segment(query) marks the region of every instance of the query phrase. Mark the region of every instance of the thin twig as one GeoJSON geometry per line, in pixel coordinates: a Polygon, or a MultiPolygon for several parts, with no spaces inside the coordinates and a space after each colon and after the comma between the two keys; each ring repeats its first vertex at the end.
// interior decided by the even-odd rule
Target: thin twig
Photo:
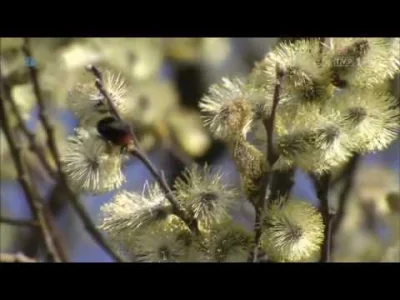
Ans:
{"type": "MultiPolygon", "coordinates": [[[[57,166],[59,178],[69,195],[68,201],[80,218],[88,232],[99,245],[114,259],[119,262],[127,261],[117,253],[96,228],[89,215],[74,193],[70,189],[67,183],[67,179],[61,168],[61,163],[59,154],[54,136],[54,129],[48,117],[45,104],[43,100],[38,79],[38,73],[36,67],[30,64],[29,69],[30,77],[32,81],[35,95],[39,108],[39,118],[46,132],[48,140],[48,145],[57,166]]],[[[30,49],[29,38],[24,39],[23,51],[26,57],[32,58],[33,57],[30,49]]]]}
{"type": "Polygon", "coordinates": [[[28,257],[21,253],[12,254],[8,253],[0,253],[0,262],[3,263],[37,263],[38,261],[28,257]]]}
{"type": "Polygon", "coordinates": [[[250,254],[249,261],[258,262],[258,254],[259,242],[262,232],[262,219],[264,211],[265,205],[265,197],[269,184],[271,172],[273,166],[280,156],[275,152],[274,141],[274,130],[275,118],[280,98],[280,95],[284,73],[278,63],[276,66],[276,82],[274,92],[272,107],[270,116],[263,121],[266,130],[267,136],[267,148],[266,152],[268,171],[266,172],[261,184],[260,188],[258,201],[256,203],[252,203],[254,207],[255,211],[254,233],[255,233],[254,241],[255,245],[253,250],[250,254]]]}
{"type": "Polygon", "coordinates": [[[165,142],[165,147],[179,162],[185,166],[189,166],[196,165],[196,161],[184,152],[179,145],[176,138],[173,136],[171,136],[171,141],[169,141],[165,142]]]}
{"type": "Polygon", "coordinates": [[[9,225],[25,227],[35,228],[39,227],[39,223],[37,221],[31,220],[20,220],[12,218],[0,216],[0,223],[3,223],[9,225]]]}
{"type": "Polygon", "coordinates": [[[326,38],[319,38],[319,50],[318,54],[317,63],[319,65],[322,63],[324,50],[325,46],[326,38]]]}
{"type": "MultiPolygon", "coordinates": [[[[22,117],[18,107],[11,93],[11,89],[9,83],[3,78],[2,83],[3,90],[7,100],[11,107],[13,113],[16,117],[18,122],[18,126],[21,130],[24,135],[28,138],[29,146],[30,150],[35,153],[44,167],[51,177],[54,177],[55,173],[45,157],[42,152],[37,145],[35,138],[35,134],[29,131],[22,117]]],[[[46,208],[46,204],[43,204],[43,213],[46,219],[54,241],[56,247],[59,254],[63,261],[67,261],[67,253],[63,244],[60,232],[59,232],[51,214],[46,208]]],[[[34,232],[32,238],[38,240],[38,238],[34,232]]],[[[44,203],[43,199],[39,200],[44,203]]]]}
{"type": "Polygon", "coordinates": [[[343,168],[344,169],[340,170],[339,174],[337,175],[333,178],[332,179],[330,184],[331,188],[335,186],[345,180],[346,180],[347,176],[347,175],[349,172],[353,172],[353,163],[351,159],[343,168]]]}
{"type": "Polygon", "coordinates": [[[320,262],[329,262],[330,260],[331,227],[332,223],[332,215],[329,210],[329,206],[328,195],[331,175],[332,174],[328,172],[318,177],[314,175],[311,175],[316,189],[316,193],[318,198],[320,202],[320,208],[323,220],[324,226],[324,239],[323,243],[321,247],[320,262]]]}
{"type": "Polygon", "coordinates": [[[12,158],[18,173],[18,180],[23,189],[34,218],[38,221],[44,242],[52,260],[56,262],[61,262],[63,261],[57,250],[43,210],[43,205],[39,201],[39,196],[36,190],[32,188],[28,180],[25,164],[23,162],[23,148],[14,141],[9,124],[8,116],[5,111],[4,99],[0,99],[0,114],[1,126],[4,132],[11,151],[12,158]]]}
{"type": "MultiPolygon", "coordinates": [[[[68,186],[64,186],[68,194],[68,201],[78,215],[83,224],[85,229],[92,237],[97,244],[108,254],[117,262],[127,262],[127,260],[125,259],[114,250],[112,246],[102,235],[96,227],[92,221],[90,216],[87,212],[84,207],[79,201],[75,194],[70,190],[68,186]]],[[[62,181],[65,182],[65,179],[62,181]]]]}
{"type": "Polygon", "coordinates": [[[15,102],[12,98],[10,87],[6,80],[2,80],[3,82],[3,86],[4,92],[11,107],[13,113],[17,119],[18,125],[22,132],[24,133],[28,140],[30,150],[35,153],[42,164],[50,176],[53,177],[55,176],[55,172],[49,163],[44,155],[43,151],[40,150],[37,144],[35,134],[30,131],[27,127],[15,102]]]}
{"type": "Polygon", "coordinates": [[[288,170],[277,170],[273,171],[271,175],[271,179],[269,185],[269,192],[267,200],[268,203],[273,203],[279,201],[283,201],[279,203],[281,203],[288,200],[289,196],[294,184],[295,168],[292,168],[288,170]]]}
{"type": "MultiPolygon", "coordinates": [[[[334,237],[340,227],[345,214],[346,204],[349,197],[349,194],[354,184],[355,175],[360,158],[359,154],[354,154],[348,163],[346,167],[347,171],[343,177],[344,185],[339,195],[338,202],[338,207],[335,215],[332,221],[332,225],[331,234],[332,238],[334,237]]],[[[331,241],[331,252],[333,249],[333,241],[331,241]]]]}
{"type": "Polygon", "coordinates": [[[164,176],[158,172],[156,168],[153,164],[148,158],[145,154],[136,148],[135,148],[130,151],[133,156],[139,159],[146,167],[151,173],[164,192],[167,198],[171,204],[173,209],[174,214],[175,214],[183,220],[191,230],[193,232],[197,234],[199,231],[196,220],[189,218],[186,214],[182,209],[179,203],[174,194],[168,185],[167,181],[166,181],[164,176]]]}
{"type": "MultiPolygon", "coordinates": [[[[133,138],[134,147],[130,150],[131,155],[139,159],[146,167],[151,173],[160,186],[164,192],[169,202],[171,203],[174,213],[183,220],[193,233],[198,234],[199,230],[198,228],[197,221],[188,217],[182,208],[165,179],[157,170],[144,151],[141,150],[140,144],[131,126],[129,126],[131,134],[133,138]]],[[[109,107],[111,114],[117,119],[123,122],[123,121],[108,92],[103,84],[102,75],[101,71],[96,67],[92,65],[87,66],[87,70],[93,73],[96,78],[95,84],[99,91],[105,98],[109,107]]]]}
{"type": "Polygon", "coordinates": [[[282,82],[284,74],[283,70],[282,70],[278,64],[276,66],[276,82],[274,91],[273,102],[270,116],[264,121],[264,123],[267,135],[267,162],[269,165],[270,170],[274,164],[278,159],[278,155],[275,150],[274,143],[274,127],[276,114],[280,98],[280,95],[282,86],[282,82]]]}
{"type": "MultiPolygon", "coordinates": [[[[48,115],[45,103],[43,99],[38,78],[38,72],[35,65],[28,65],[30,78],[32,82],[35,96],[39,107],[39,118],[47,135],[47,143],[55,161],[59,172],[61,169],[61,163],[55,139],[54,138],[54,127],[51,123],[48,115]]],[[[22,50],[27,58],[33,58],[30,48],[29,38],[24,38],[24,42],[22,50]]]]}

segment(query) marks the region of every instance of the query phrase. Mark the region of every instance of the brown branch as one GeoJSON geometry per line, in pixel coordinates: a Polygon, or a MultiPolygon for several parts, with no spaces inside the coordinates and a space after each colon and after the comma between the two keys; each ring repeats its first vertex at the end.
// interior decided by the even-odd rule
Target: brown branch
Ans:
{"type": "MultiPolygon", "coordinates": [[[[43,99],[38,78],[38,71],[34,65],[28,65],[30,78],[32,82],[35,96],[39,107],[39,118],[44,129],[47,135],[47,143],[49,148],[56,163],[59,172],[61,169],[61,163],[56,144],[54,137],[54,127],[51,123],[48,115],[45,103],[43,99]]],[[[24,38],[24,43],[22,48],[23,52],[27,58],[33,58],[30,48],[30,43],[28,38],[24,38]]]]}
{"type": "Polygon", "coordinates": [[[267,135],[267,147],[266,154],[268,170],[265,174],[260,187],[259,196],[257,203],[252,203],[254,207],[255,211],[255,221],[254,226],[255,238],[254,242],[255,244],[254,248],[249,257],[249,261],[256,262],[258,261],[258,255],[259,241],[262,234],[262,219],[264,211],[265,205],[265,197],[269,184],[271,172],[273,166],[280,156],[275,152],[274,141],[274,129],[275,119],[280,98],[283,77],[284,73],[278,63],[276,66],[276,82],[274,91],[272,107],[270,116],[265,119],[263,123],[265,127],[267,135]]]}
{"type": "MultiPolygon", "coordinates": [[[[331,236],[334,237],[339,229],[345,214],[346,204],[349,198],[349,194],[353,186],[355,178],[355,174],[360,158],[359,154],[354,154],[346,167],[347,171],[343,177],[344,185],[339,195],[338,202],[338,207],[335,215],[332,221],[331,236]]],[[[333,243],[331,240],[331,252],[333,248],[333,243]]]]}
{"type": "Polygon", "coordinates": [[[327,38],[319,38],[319,49],[318,54],[317,63],[319,66],[322,62],[324,50],[326,39],[327,38]]]}
{"type": "MultiPolygon", "coordinates": [[[[54,128],[49,120],[44,101],[43,100],[38,79],[38,72],[34,64],[29,66],[29,73],[33,84],[35,96],[39,107],[39,118],[43,127],[44,127],[48,140],[47,140],[49,148],[56,163],[58,171],[58,175],[61,183],[62,183],[69,195],[68,201],[80,218],[88,232],[97,243],[114,259],[119,262],[127,261],[113,250],[112,246],[110,245],[96,228],[89,215],[74,193],[70,189],[67,183],[67,179],[61,168],[61,163],[59,154],[54,136],[54,128]]],[[[33,58],[30,48],[29,38],[24,39],[23,51],[26,57],[33,58]]]]}
{"type": "Polygon", "coordinates": [[[30,150],[35,153],[42,164],[50,176],[53,177],[55,176],[55,172],[45,157],[43,151],[40,150],[36,142],[36,138],[34,134],[27,128],[23,119],[15,102],[12,98],[10,86],[8,84],[4,79],[3,82],[3,86],[4,92],[7,98],[6,99],[10,104],[12,111],[16,118],[20,129],[24,133],[28,140],[30,150]]]}
{"type": "Polygon", "coordinates": [[[25,227],[36,228],[40,225],[39,224],[37,221],[33,220],[20,220],[12,218],[0,216],[0,223],[3,223],[8,225],[25,227]]]}
{"type": "MultiPolygon", "coordinates": [[[[11,107],[13,113],[16,117],[18,122],[18,126],[24,135],[28,138],[29,146],[30,150],[35,153],[49,174],[50,176],[54,177],[55,174],[52,168],[37,145],[35,138],[35,134],[31,133],[28,129],[14,100],[11,93],[11,88],[7,81],[3,78],[2,83],[3,90],[7,100],[11,107]]],[[[61,235],[57,229],[57,227],[51,214],[46,208],[46,204],[43,204],[43,213],[49,225],[49,230],[51,230],[51,234],[58,252],[63,261],[67,261],[67,256],[64,244],[63,246],[61,235]]],[[[38,241],[38,236],[35,235],[38,233],[33,233],[32,238],[27,242],[34,240],[38,241]]],[[[31,181],[33,176],[30,173],[31,181]]],[[[40,199],[42,203],[44,203],[43,199],[40,199]]],[[[30,243],[25,244],[29,245],[30,243]]]]}
{"type": "Polygon", "coordinates": [[[165,143],[165,147],[173,157],[177,159],[182,165],[186,166],[190,166],[195,165],[197,164],[195,160],[185,153],[181,148],[175,139],[171,139],[173,140],[165,143]]]}
{"type": "Polygon", "coordinates": [[[326,173],[318,177],[312,174],[311,177],[313,180],[316,190],[317,197],[320,202],[320,208],[323,220],[324,226],[324,238],[323,243],[321,247],[320,262],[330,262],[330,257],[332,225],[332,219],[333,215],[329,212],[329,206],[328,195],[331,176],[331,173],[326,173]]]}
{"type": "MultiPolygon", "coordinates": [[[[141,150],[140,144],[131,126],[129,126],[131,134],[133,138],[134,147],[130,150],[131,155],[139,159],[146,167],[151,173],[155,179],[162,189],[171,205],[174,213],[183,220],[190,229],[192,233],[198,234],[199,232],[197,221],[188,217],[178,201],[172,191],[162,174],[159,173],[156,168],[148,157],[145,152],[141,150]]],[[[123,121],[108,92],[104,86],[102,78],[103,78],[101,71],[95,66],[91,65],[87,66],[87,70],[93,73],[96,78],[96,86],[100,92],[105,98],[110,109],[111,114],[118,120],[123,122],[123,121]]]]}
{"type": "Polygon", "coordinates": [[[158,172],[156,168],[146,155],[143,152],[136,148],[133,148],[130,152],[133,156],[139,159],[146,167],[151,173],[155,179],[162,189],[171,205],[174,213],[184,221],[193,233],[198,234],[199,230],[196,220],[189,218],[183,210],[180,205],[174,194],[168,185],[167,181],[166,181],[164,176],[158,172]]]}
{"type": "Polygon", "coordinates": [[[38,261],[28,257],[21,253],[14,254],[4,253],[0,253],[0,262],[3,263],[37,263],[38,261]]]}
{"type": "Polygon", "coordinates": [[[274,143],[274,127],[276,114],[280,98],[280,95],[282,86],[282,82],[284,74],[283,70],[282,70],[278,64],[276,66],[276,82],[274,91],[273,102],[270,116],[263,122],[265,126],[267,134],[267,162],[271,168],[278,159],[279,157],[275,150],[274,143]]]}
{"type": "Polygon", "coordinates": [[[292,168],[288,170],[277,170],[273,171],[271,175],[271,179],[269,185],[269,192],[267,200],[268,203],[272,203],[278,201],[278,200],[283,202],[288,200],[290,194],[294,184],[294,179],[296,168],[292,168]]]}
{"type": "Polygon", "coordinates": [[[31,185],[28,181],[28,177],[25,165],[23,161],[23,148],[14,141],[9,124],[8,117],[5,110],[4,100],[0,99],[0,118],[3,131],[10,147],[10,151],[18,174],[18,180],[25,193],[27,201],[34,217],[38,221],[43,239],[51,259],[56,262],[62,262],[63,260],[56,248],[50,228],[43,210],[43,206],[38,199],[40,198],[36,190],[32,189],[31,185]]]}

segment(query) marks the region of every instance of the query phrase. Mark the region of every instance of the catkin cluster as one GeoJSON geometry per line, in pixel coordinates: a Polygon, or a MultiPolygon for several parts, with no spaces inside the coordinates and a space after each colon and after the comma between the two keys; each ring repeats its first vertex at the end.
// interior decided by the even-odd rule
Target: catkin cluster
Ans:
{"type": "Polygon", "coordinates": [[[258,63],[247,78],[223,78],[221,82],[212,86],[200,102],[204,123],[216,138],[226,143],[241,176],[243,188],[247,197],[257,210],[261,207],[267,220],[262,224],[260,244],[271,261],[300,261],[309,259],[320,247],[324,238],[324,226],[320,213],[309,204],[285,199],[278,199],[265,208],[264,201],[266,182],[273,171],[284,172],[298,168],[317,176],[330,172],[346,163],[352,155],[369,153],[387,148],[398,136],[400,128],[400,104],[390,92],[388,83],[399,73],[400,61],[400,39],[370,38],[330,38],[323,41],[318,39],[302,40],[292,43],[281,43],[258,63]],[[273,136],[267,136],[271,118],[273,121],[273,136]],[[251,135],[255,136],[255,143],[251,143],[251,135]]]}
{"type": "MultiPolygon", "coordinates": [[[[400,39],[370,38],[338,38],[324,40],[302,40],[292,44],[280,44],[257,63],[248,78],[223,78],[221,82],[211,86],[200,102],[203,121],[214,137],[225,142],[241,176],[245,196],[256,206],[264,195],[261,190],[269,172],[299,168],[307,172],[320,175],[342,165],[355,153],[362,154],[385,149],[397,138],[400,127],[400,105],[389,92],[387,82],[399,72],[400,39]],[[278,84],[280,89],[278,106],[275,114],[273,147],[276,157],[274,165],[269,165],[266,148],[268,139],[265,128],[272,115],[278,84]],[[256,135],[257,144],[249,141],[249,133],[256,135]]],[[[110,202],[102,206],[101,228],[121,252],[137,261],[158,262],[247,262],[254,245],[254,233],[235,223],[230,215],[231,206],[240,199],[239,191],[226,185],[220,172],[205,166],[194,166],[189,168],[175,181],[173,193],[186,216],[197,224],[198,231],[194,231],[180,215],[158,183],[146,184],[142,192],[120,190],[110,202]]],[[[81,126],[69,139],[62,157],[63,166],[73,188],[79,192],[102,193],[118,189],[125,179],[121,170],[124,159],[121,147],[111,144],[102,138],[96,129],[96,124],[111,113],[107,103],[94,87],[82,86],[75,95],[71,96],[70,107],[79,119],[81,126]]],[[[310,259],[319,249],[324,237],[324,226],[321,215],[310,203],[292,199],[272,203],[263,210],[259,245],[271,261],[302,261],[310,259]]],[[[107,74],[104,83],[122,118],[131,118],[135,111],[126,100],[126,88],[120,77],[107,74]]]]}
{"type": "Polygon", "coordinates": [[[180,204],[189,215],[198,222],[199,230],[198,234],[193,234],[183,221],[175,214],[165,195],[157,184],[146,184],[142,193],[123,191],[119,192],[111,201],[102,207],[103,215],[100,227],[111,238],[118,250],[137,261],[156,262],[245,262],[252,243],[252,237],[251,232],[234,223],[230,216],[230,210],[235,201],[239,200],[238,191],[227,186],[223,181],[222,174],[207,167],[194,166],[184,172],[175,182],[175,194],[180,204]]]}
{"type": "Polygon", "coordinates": [[[321,174],[346,162],[353,153],[362,154],[382,150],[389,146],[398,136],[400,125],[400,104],[389,92],[388,83],[399,71],[400,61],[400,39],[374,38],[331,38],[322,43],[318,40],[301,40],[295,43],[281,43],[256,64],[250,75],[245,80],[224,78],[222,82],[211,87],[208,94],[202,100],[200,105],[205,123],[216,138],[224,140],[233,149],[233,153],[239,151],[248,155],[236,156],[237,163],[245,178],[256,178],[260,176],[256,173],[264,169],[265,153],[257,153],[245,139],[249,132],[256,133],[256,141],[266,144],[266,136],[262,123],[270,117],[275,89],[277,82],[276,71],[277,65],[283,73],[279,103],[275,118],[274,132],[275,146],[279,159],[273,168],[282,170],[296,166],[307,172],[321,174]],[[259,168],[240,167],[249,163],[240,160],[245,160],[250,156],[255,160],[260,161],[259,168]]]}

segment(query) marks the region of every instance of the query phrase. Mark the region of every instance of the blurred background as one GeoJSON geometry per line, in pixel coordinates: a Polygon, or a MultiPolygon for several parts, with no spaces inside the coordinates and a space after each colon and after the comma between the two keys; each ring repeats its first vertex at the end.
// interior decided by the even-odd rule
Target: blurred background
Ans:
{"type": "MultiPolygon", "coordinates": [[[[38,121],[38,110],[25,64],[32,63],[38,68],[40,82],[50,117],[55,126],[56,142],[61,147],[66,138],[77,125],[77,121],[68,108],[68,95],[74,91],[76,84],[85,80],[85,65],[94,64],[102,69],[108,69],[122,74],[130,88],[129,92],[137,114],[133,115],[130,120],[150,158],[172,183],[190,160],[203,164],[207,163],[224,172],[224,180],[234,186],[239,186],[239,176],[223,144],[214,140],[202,125],[198,109],[198,102],[210,86],[225,76],[245,77],[256,63],[282,39],[273,38],[31,38],[33,56],[30,62],[26,61],[21,50],[23,40],[19,38],[1,38],[1,73],[10,84],[11,93],[26,124],[36,135],[40,150],[49,157],[44,131],[38,121]]],[[[398,141],[385,151],[362,157],[355,176],[355,181],[342,226],[335,238],[337,246],[333,254],[334,261],[400,261],[400,182],[400,142],[398,141]]],[[[65,199],[62,187],[48,175],[35,155],[25,151],[29,172],[48,208],[58,230],[70,262],[111,262],[109,255],[103,251],[86,231],[81,221],[65,199]]],[[[16,179],[17,175],[3,131],[1,131],[1,180],[0,185],[1,207],[1,217],[7,219],[28,220],[31,216],[23,191],[16,179]]],[[[38,233],[27,226],[18,226],[0,222],[0,252],[7,253],[21,252],[30,257],[44,258],[42,242],[38,233]]],[[[153,182],[152,176],[141,163],[135,160],[127,160],[123,170],[127,180],[121,189],[141,191],[146,181],[153,182]]],[[[312,183],[305,174],[297,171],[293,195],[319,206],[312,183]]],[[[99,223],[101,205],[109,201],[116,191],[98,196],[80,196],[80,200],[90,215],[95,225],[99,223]]],[[[237,221],[251,228],[253,220],[252,207],[244,200],[238,202],[232,212],[237,221]]],[[[339,182],[331,190],[332,207],[343,183],[339,182]]],[[[17,132],[18,123],[9,106],[9,116],[12,128],[17,132]]],[[[390,88],[399,96],[398,78],[390,88]]],[[[22,145],[28,145],[26,139],[21,135],[22,145]]]]}

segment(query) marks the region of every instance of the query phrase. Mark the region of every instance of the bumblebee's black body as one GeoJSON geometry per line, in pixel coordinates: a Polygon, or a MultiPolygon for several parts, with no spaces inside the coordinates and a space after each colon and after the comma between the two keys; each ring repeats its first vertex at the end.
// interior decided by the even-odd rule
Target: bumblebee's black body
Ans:
{"type": "Polygon", "coordinates": [[[120,121],[113,117],[106,117],[102,119],[97,123],[97,129],[101,136],[106,140],[116,145],[123,146],[127,146],[130,142],[132,140],[132,136],[129,125],[121,121],[120,121]]]}

